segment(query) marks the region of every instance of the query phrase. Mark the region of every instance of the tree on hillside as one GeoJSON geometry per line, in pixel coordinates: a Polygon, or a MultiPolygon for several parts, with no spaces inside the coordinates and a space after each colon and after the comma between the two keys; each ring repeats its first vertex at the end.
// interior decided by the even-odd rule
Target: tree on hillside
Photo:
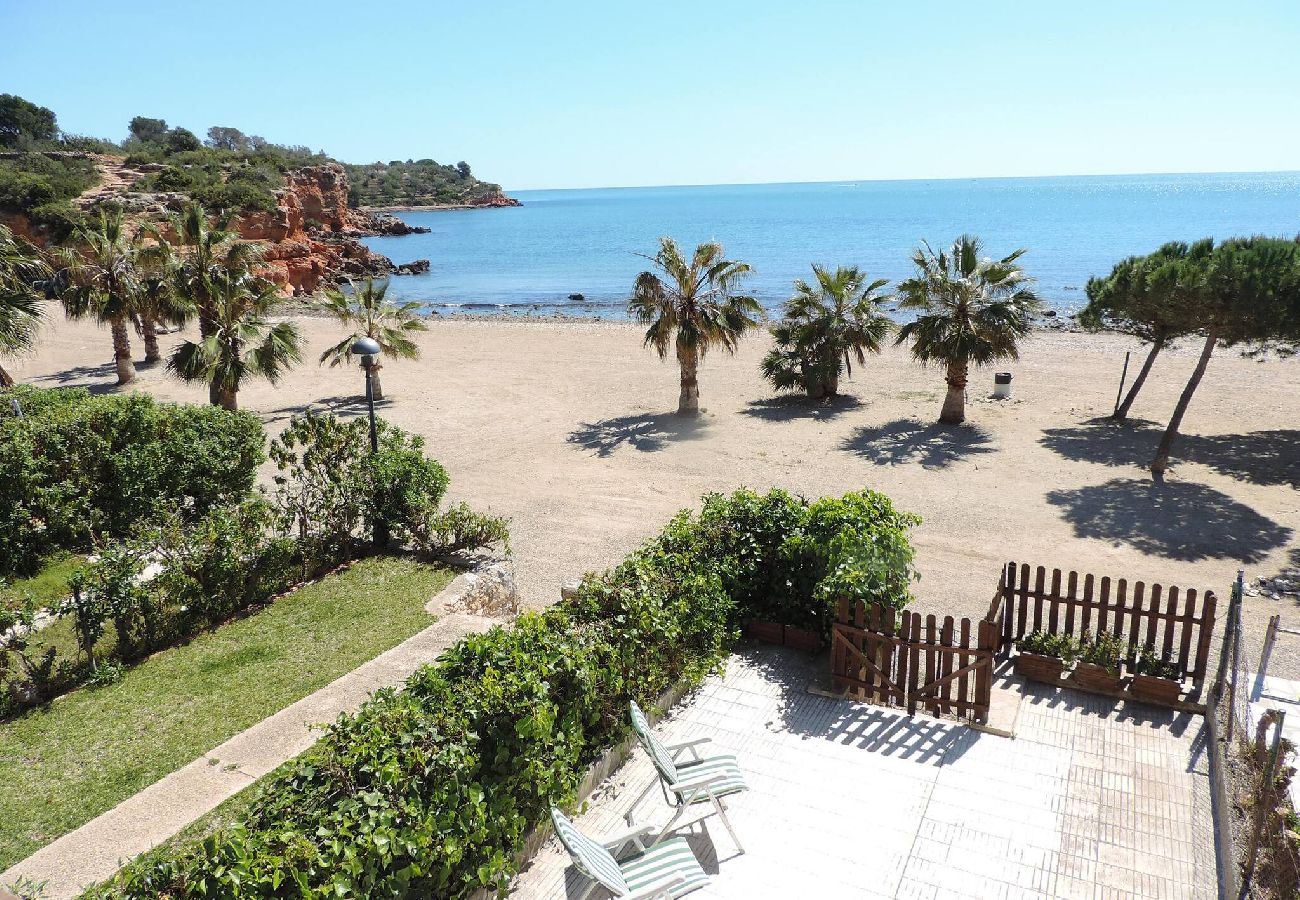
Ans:
{"type": "Polygon", "coordinates": [[[27,142],[53,141],[59,136],[55,113],[50,109],[36,105],[19,96],[11,94],[0,94],[0,146],[14,147],[27,142]]]}
{"type": "Polygon", "coordinates": [[[965,393],[970,365],[983,365],[1001,359],[1018,359],[1018,341],[1031,331],[1033,317],[1041,303],[1030,287],[1032,280],[1016,262],[1026,251],[1022,248],[1000,259],[980,258],[981,244],[977,237],[964,235],[957,239],[948,252],[935,252],[927,242],[912,257],[917,274],[899,284],[900,309],[917,313],[917,318],[900,328],[896,344],[911,341],[913,357],[924,364],[939,363],[946,367],[947,394],[938,421],[956,425],[965,419],[965,393]]]}
{"type": "Polygon", "coordinates": [[[191,131],[182,127],[177,127],[168,132],[165,139],[165,143],[170,153],[181,153],[200,150],[202,146],[200,139],[191,131]]]}
{"type": "Polygon", "coordinates": [[[207,145],[212,148],[229,151],[244,152],[250,149],[248,139],[241,130],[232,127],[212,126],[207,131],[207,145]]]}
{"type": "Polygon", "coordinates": [[[426,331],[428,326],[419,313],[421,304],[415,300],[398,304],[385,298],[389,281],[377,282],[368,278],[360,287],[354,287],[349,294],[337,289],[327,289],[317,307],[353,329],[344,339],[321,354],[320,363],[328,362],[333,366],[351,362],[351,346],[363,335],[376,340],[381,348],[381,355],[372,368],[372,389],[374,400],[384,399],[380,378],[381,360],[385,357],[408,359],[419,359],[419,348],[412,338],[416,333],[426,331]]]}
{"type": "Polygon", "coordinates": [[[472,174],[470,165],[466,162],[462,160],[456,164],[455,168],[460,178],[466,180],[470,178],[472,174]]]}
{"type": "Polygon", "coordinates": [[[69,247],[62,248],[57,255],[60,271],[56,284],[58,295],[70,319],[90,317],[110,328],[119,385],[129,384],[136,376],[127,326],[138,315],[141,296],[140,263],[142,244],[139,234],[133,234],[125,224],[121,210],[109,212],[101,209],[95,222],[77,227],[69,247]]]}
{"type": "Polygon", "coordinates": [[[1088,304],[1079,314],[1078,321],[1089,330],[1107,329],[1132,335],[1151,345],[1147,355],[1130,388],[1111,418],[1124,422],[1159,353],[1175,339],[1192,331],[1195,327],[1186,314],[1200,302],[1195,293],[1203,286],[1203,261],[1213,249],[1213,240],[1207,239],[1191,245],[1181,242],[1169,242],[1150,255],[1127,258],[1118,263],[1106,278],[1090,278],[1087,285],[1088,304]]]}
{"type": "Polygon", "coordinates": [[[162,143],[169,130],[165,119],[136,116],[130,122],[128,127],[130,138],[146,143],[162,143]]]}
{"type": "Polygon", "coordinates": [[[1300,341],[1300,245],[1298,241],[1254,237],[1221,242],[1205,260],[1203,269],[1204,285],[1198,293],[1199,304],[1191,311],[1204,335],[1201,353],[1190,377],[1180,396],[1151,464],[1152,475],[1158,481],[1163,479],[1173,444],[1188,406],[1204,375],[1216,346],[1300,341]]]}
{"type": "Polygon", "coordinates": [[[761,305],[751,296],[737,293],[743,280],[752,270],[747,263],[725,259],[722,245],[715,242],[700,244],[687,262],[673,238],[660,238],[660,250],[651,260],[663,275],[650,271],[642,272],[636,279],[627,310],[637,321],[648,326],[644,344],[655,348],[661,359],[666,358],[670,343],[674,345],[680,368],[679,416],[699,414],[698,365],[712,348],[719,347],[733,354],[742,335],[757,325],[762,313],[761,305]]]}
{"type": "Polygon", "coordinates": [[[794,282],[795,293],[783,306],[783,320],[771,328],[775,344],[760,364],[763,375],[779,390],[802,389],[813,399],[836,396],[841,372],[852,375],[853,360],[864,365],[866,353],[879,353],[892,324],[881,308],[889,298],[878,293],[888,282],[884,279],[871,281],[858,267],[839,267],[833,271],[813,265],[814,283],[799,279],[794,282]]]}
{"type": "MultiPolygon", "coordinates": [[[[50,269],[35,248],[16,236],[6,227],[0,224],[0,356],[12,356],[27,352],[32,347],[43,316],[42,304],[43,296],[37,285],[50,276],[50,269]]],[[[0,365],[0,389],[14,385],[13,377],[0,365]]]]}
{"type": "Polygon", "coordinates": [[[290,366],[301,360],[301,336],[296,325],[290,322],[274,322],[269,318],[281,301],[276,286],[271,282],[243,271],[219,266],[209,277],[210,331],[197,341],[184,341],[175,349],[168,363],[169,370],[187,382],[198,381],[208,384],[211,402],[231,411],[238,408],[238,393],[245,377],[262,377],[275,384],[290,366]]]}

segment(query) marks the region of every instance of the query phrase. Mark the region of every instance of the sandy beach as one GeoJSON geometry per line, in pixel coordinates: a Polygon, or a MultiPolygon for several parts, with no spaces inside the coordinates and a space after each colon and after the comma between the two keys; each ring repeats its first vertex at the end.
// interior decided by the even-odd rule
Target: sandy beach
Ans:
{"type": "MultiPolygon", "coordinates": [[[[385,365],[382,416],[421,435],[452,475],[451,497],[510,517],[521,590],[529,607],[557,600],[561,581],[614,563],[683,507],[695,507],[704,492],[777,486],[812,497],[871,486],[925,519],[915,535],[922,578],[916,589],[921,610],[977,616],[986,609],[1005,559],[1217,591],[1224,602],[1238,567],[1252,577],[1300,563],[1300,360],[1258,362],[1219,350],[1185,420],[1171,476],[1160,489],[1144,469],[1194,361],[1193,343],[1161,355],[1127,429],[1089,422],[1111,411],[1125,350],[1141,351],[1136,341],[1113,335],[1038,333],[1012,365],[1014,400],[991,402],[992,370],[973,374],[967,426],[944,430],[935,425],[944,385],[939,370],[920,368],[903,350],[890,349],[841,384],[845,396],[830,406],[807,406],[797,397],[778,397],[757,372],[768,336],[751,335],[736,356],[711,355],[700,370],[703,417],[691,422],[676,418],[677,367],[642,348],[637,326],[606,322],[433,321],[421,341],[423,360],[385,365]]],[[[353,416],[365,412],[360,370],[317,366],[315,358],[341,331],[329,320],[301,317],[308,359],[277,386],[250,381],[240,393],[240,405],[261,415],[271,431],[308,405],[353,416]]],[[[58,318],[47,324],[35,355],[10,367],[17,379],[43,386],[73,385],[114,391],[108,331],[58,318]]],[[[135,388],[173,401],[203,402],[206,390],[180,383],[158,368],[141,370],[135,388]]],[[[1295,600],[1248,599],[1248,634],[1257,641],[1270,614],[1282,613],[1284,625],[1300,626],[1295,600]]],[[[1300,678],[1300,640],[1278,648],[1273,673],[1300,678]]]]}

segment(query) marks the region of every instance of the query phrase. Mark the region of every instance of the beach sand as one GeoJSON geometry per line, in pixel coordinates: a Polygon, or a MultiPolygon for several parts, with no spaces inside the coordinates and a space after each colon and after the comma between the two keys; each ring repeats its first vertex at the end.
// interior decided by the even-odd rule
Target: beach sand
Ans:
{"type": "MultiPolygon", "coordinates": [[[[1012,402],[989,402],[994,370],[977,370],[972,377],[967,425],[953,430],[935,426],[944,387],[940,370],[915,365],[904,350],[890,349],[841,382],[845,395],[831,406],[808,406],[795,397],[778,397],[757,372],[769,340],[763,333],[746,339],[737,355],[711,354],[700,370],[702,418],[686,422],[675,417],[678,368],[641,347],[641,330],[629,324],[435,320],[420,341],[423,359],[384,366],[382,416],[427,438],[427,448],[452,474],[450,497],[510,517],[521,591],[529,607],[542,607],[558,598],[561,581],[614,564],[682,507],[697,507],[704,492],[779,486],[811,497],[874,488],[925,519],[914,535],[922,581],[915,587],[921,611],[979,616],[986,610],[1005,560],[1216,591],[1224,607],[1238,567],[1252,578],[1300,561],[1300,360],[1257,362],[1220,349],[1186,417],[1167,484],[1154,487],[1145,466],[1196,358],[1195,342],[1162,354],[1132,416],[1148,428],[1088,424],[1111,411],[1125,350],[1135,350],[1130,377],[1142,360],[1141,346],[1124,336],[1041,333],[1025,343],[1022,360],[995,367],[1014,372],[1012,402]]],[[[308,405],[349,415],[365,413],[360,369],[319,367],[314,358],[341,333],[330,320],[303,317],[308,359],[276,386],[254,380],[240,392],[240,405],[261,415],[272,432],[308,405]]],[[[46,328],[36,355],[10,366],[16,378],[43,386],[78,385],[114,391],[108,332],[91,325],[57,320],[46,328]]],[[[1268,616],[1279,611],[1285,625],[1300,627],[1296,599],[1248,599],[1248,645],[1258,643],[1268,616]]],[[[205,389],[181,384],[158,368],[142,370],[135,387],[169,400],[203,402],[205,389]]],[[[1300,638],[1284,635],[1275,658],[1274,674],[1300,678],[1300,638]]]]}

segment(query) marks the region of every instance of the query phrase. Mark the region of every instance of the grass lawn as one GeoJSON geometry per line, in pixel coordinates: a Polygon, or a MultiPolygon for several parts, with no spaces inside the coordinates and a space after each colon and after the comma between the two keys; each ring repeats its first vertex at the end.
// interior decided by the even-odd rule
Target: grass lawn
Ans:
{"type": "Polygon", "coordinates": [[[351,670],[432,623],[423,605],[454,576],[450,571],[402,559],[367,559],[283,598],[255,614],[203,635],[186,645],[161,652],[132,669],[116,685],[78,690],[51,704],[0,725],[0,871],[243,730],[351,670]]]}
{"type": "Polygon", "coordinates": [[[14,579],[0,587],[0,606],[19,603],[25,596],[29,596],[41,607],[48,607],[65,599],[70,592],[67,581],[74,571],[85,563],[85,556],[69,553],[59,553],[44,560],[41,571],[31,577],[14,579]]]}

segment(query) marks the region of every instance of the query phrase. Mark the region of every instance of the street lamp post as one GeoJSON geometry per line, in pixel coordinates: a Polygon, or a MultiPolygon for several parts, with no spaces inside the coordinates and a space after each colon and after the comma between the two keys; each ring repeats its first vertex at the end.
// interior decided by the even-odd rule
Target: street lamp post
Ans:
{"type": "Polygon", "coordinates": [[[361,362],[366,378],[366,395],[368,408],[370,441],[372,453],[377,453],[378,449],[377,431],[373,395],[373,370],[375,363],[375,358],[380,352],[381,348],[377,341],[367,336],[363,336],[353,343],[351,347],[351,352],[361,356],[361,362]]]}
{"type": "MultiPolygon", "coordinates": [[[[377,341],[367,336],[363,336],[354,342],[350,349],[353,354],[361,355],[361,363],[365,371],[366,379],[366,394],[368,410],[370,443],[372,455],[378,453],[378,442],[373,391],[373,369],[375,365],[375,358],[380,352],[381,348],[377,341]]],[[[374,545],[381,550],[387,546],[389,539],[388,523],[378,516],[372,524],[372,536],[374,545]]]]}

